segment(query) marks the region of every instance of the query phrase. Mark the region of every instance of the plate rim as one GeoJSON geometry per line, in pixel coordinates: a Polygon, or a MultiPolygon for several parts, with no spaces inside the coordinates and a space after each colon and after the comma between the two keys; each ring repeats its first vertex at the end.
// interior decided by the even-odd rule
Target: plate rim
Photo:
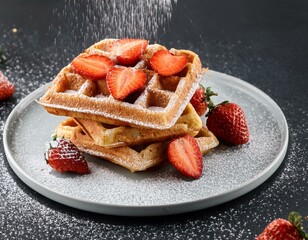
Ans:
{"type": "Polygon", "coordinates": [[[145,206],[135,205],[123,205],[104,203],[92,200],[88,200],[74,196],[71,196],[45,186],[27,173],[21,168],[12,155],[9,145],[10,137],[8,131],[20,113],[41,95],[45,92],[50,83],[45,84],[32,92],[19,102],[10,113],[5,123],[3,133],[3,143],[6,156],[9,164],[15,173],[24,183],[37,192],[46,197],[52,200],[70,207],[91,212],[105,214],[123,216],[159,216],[183,213],[199,210],[215,206],[235,199],[251,191],[266,181],[278,168],[281,164],[286,154],[289,140],[289,134],[288,125],[284,114],[276,102],[261,90],[249,83],[243,80],[217,71],[209,70],[207,74],[212,74],[216,75],[220,78],[227,78],[245,88],[253,90],[254,94],[261,96],[271,103],[279,117],[283,126],[281,139],[282,143],[274,159],[263,171],[239,185],[224,192],[215,194],[209,197],[187,202],[165,204],[163,205],[149,205],[145,206]]]}

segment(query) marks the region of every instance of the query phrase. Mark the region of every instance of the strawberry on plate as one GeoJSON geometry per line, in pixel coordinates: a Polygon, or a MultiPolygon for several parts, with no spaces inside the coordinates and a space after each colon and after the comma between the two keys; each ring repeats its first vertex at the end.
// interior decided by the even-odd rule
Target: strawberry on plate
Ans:
{"type": "Polygon", "coordinates": [[[50,144],[50,148],[46,154],[46,162],[54,169],[60,172],[72,172],[80,174],[85,174],[89,173],[89,168],[84,156],[80,152],[78,148],[69,140],[64,138],[59,138],[50,144]]]}
{"type": "Polygon", "coordinates": [[[138,62],[141,56],[149,44],[147,40],[141,39],[132,39],[126,38],[124,39],[120,39],[115,41],[112,45],[110,50],[113,54],[117,56],[117,63],[121,65],[128,66],[132,66],[138,62]]]}
{"type": "Polygon", "coordinates": [[[107,73],[114,65],[113,61],[107,57],[94,54],[96,55],[80,56],[76,57],[71,63],[73,68],[75,72],[86,77],[88,77],[94,80],[101,79],[105,77],[107,73]]]}
{"type": "Polygon", "coordinates": [[[13,83],[10,82],[0,70],[0,101],[6,100],[11,97],[14,93],[15,89],[13,83]]]}
{"type": "Polygon", "coordinates": [[[208,108],[208,106],[211,100],[210,101],[210,97],[214,95],[217,96],[217,94],[212,91],[209,86],[205,91],[205,89],[201,84],[194,94],[190,101],[190,102],[198,114],[200,116],[204,115],[208,108]]]}
{"type": "Polygon", "coordinates": [[[150,65],[153,70],[159,74],[163,76],[170,76],[178,73],[182,71],[185,67],[187,63],[187,57],[184,55],[175,55],[170,52],[167,50],[160,50],[156,52],[155,52],[151,58],[150,61],[150,65]]]}
{"type": "Polygon", "coordinates": [[[111,94],[115,99],[119,100],[123,100],[129,95],[134,92],[135,92],[143,87],[146,81],[147,77],[143,70],[131,68],[123,67],[113,67],[108,73],[106,77],[106,80],[107,86],[111,94]]]}
{"type": "Polygon", "coordinates": [[[239,105],[225,101],[210,109],[207,115],[208,116],[206,124],[208,128],[218,139],[223,141],[229,144],[233,145],[246,144],[249,140],[249,134],[248,125],[245,117],[244,112],[239,105]]]}
{"type": "Polygon", "coordinates": [[[289,215],[288,220],[287,220],[280,218],[276,219],[267,225],[263,232],[258,236],[257,236],[256,240],[299,240],[308,239],[308,234],[303,231],[302,222],[302,217],[296,212],[291,212],[289,215]]]}
{"type": "Polygon", "coordinates": [[[168,159],[173,166],[181,173],[186,176],[194,179],[198,179],[202,175],[203,163],[202,158],[202,154],[195,138],[190,135],[185,135],[185,136],[172,140],[168,145],[167,151],[168,159]]]}

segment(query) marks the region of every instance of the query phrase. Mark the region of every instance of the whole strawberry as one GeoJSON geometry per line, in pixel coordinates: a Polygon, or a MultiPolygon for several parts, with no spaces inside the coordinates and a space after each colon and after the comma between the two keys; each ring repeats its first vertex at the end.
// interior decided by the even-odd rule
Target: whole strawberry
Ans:
{"type": "Polygon", "coordinates": [[[214,95],[216,96],[217,94],[212,91],[211,90],[209,86],[205,91],[205,89],[201,84],[194,94],[190,101],[190,103],[191,103],[198,114],[200,116],[204,115],[207,110],[211,100],[210,101],[210,97],[214,95]]]}
{"type": "Polygon", "coordinates": [[[15,90],[14,86],[4,75],[0,70],[0,101],[6,100],[12,96],[15,90]]]}
{"type": "Polygon", "coordinates": [[[276,219],[267,225],[263,232],[258,236],[257,236],[256,240],[299,240],[308,239],[308,235],[303,231],[302,224],[302,217],[296,212],[291,212],[289,215],[288,220],[287,220],[280,218],[276,219]]]}
{"type": "Polygon", "coordinates": [[[240,106],[234,103],[224,102],[214,107],[209,111],[206,125],[211,132],[219,139],[229,144],[233,145],[246,144],[249,140],[249,132],[247,122],[243,111],[240,106]]]}
{"type": "Polygon", "coordinates": [[[80,174],[85,174],[89,173],[89,168],[84,156],[80,152],[78,149],[70,140],[62,138],[58,138],[50,144],[50,149],[47,150],[46,157],[46,161],[51,167],[60,172],[72,172],[80,174]]]}

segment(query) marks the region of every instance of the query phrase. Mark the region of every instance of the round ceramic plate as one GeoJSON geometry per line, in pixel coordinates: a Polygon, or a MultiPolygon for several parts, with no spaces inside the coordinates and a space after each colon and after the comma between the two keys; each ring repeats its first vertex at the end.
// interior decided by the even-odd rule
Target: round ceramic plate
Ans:
{"type": "Polygon", "coordinates": [[[220,95],[213,100],[218,103],[226,99],[239,104],[245,110],[250,132],[250,141],[247,145],[230,147],[222,144],[203,157],[204,163],[203,176],[197,180],[189,180],[181,175],[170,165],[148,172],[132,173],[121,167],[100,159],[87,155],[91,174],[81,176],[69,173],[62,174],[55,171],[46,164],[44,157],[47,142],[51,141],[51,136],[55,128],[64,118],[48,114],[36,101],[46,90],[47,86],[43,86],[32,93],[17,105],[8,118],[4,130],[4,146],[8,161],[13,170],[24,183],[43,195],[53,200],[72,207],[98,213],[128,216],[149,216],[181,213],[205,208],[220,204],[236,198],[254,189],[271,176],[281,163],[286,153],[288,142],[288,129],[285,117],[275,102],[263,92],[248,83],[233,77],[209,70],[202,82],[204,86],[209,86],[220,95]]]}

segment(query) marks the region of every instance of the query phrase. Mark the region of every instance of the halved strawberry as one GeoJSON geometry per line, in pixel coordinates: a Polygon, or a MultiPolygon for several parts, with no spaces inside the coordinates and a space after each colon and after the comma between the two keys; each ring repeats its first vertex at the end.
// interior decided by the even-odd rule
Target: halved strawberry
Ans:
{"type": "Polygon", "coordinates": [[[138,69],[122,67],[113,67],[108,73],[106,77],[106,80],[107,86],[111,94],[115,99],[122,100],[132,93],[142,88],[146,82],[147,76],[142,70],[138,69]]]}
{"type": "Polygon", "coordinates": [[[74,172],[80,174],[85,174],[89,173],[89,169],[86,161],[84,156],[82,155],[78,149],[70,140],[62,138],[60,138],[55,140],[53,143],[57,145],[52,147],[52,142],[50,148],[47,152],[46,157],[46,161],[51,167],[60,172],[74,172]]]}
{"type": "Polygon", "coordinates": [[[195,138],[190,135],[186,135],[184,136],[173,140],[168,144],[167,155],[168,153],[168,158],[171,164],[180,172],[184,175],[192,178],[196,179],[200,177],[202,173],[203,164],[201,151],[195,138]]]}
{"type": "Polygon", "coordinates": [[[86,56],[79,56],[74,59],[73,59],[72,63],[71,63],[75,72],[81,75],[91,78],[95,80],[104,78],[109,70],[114,66],[114,63],[107,57],[99,55],[90,55],[86,56]]]}
{"type": "Polygon", "coordinates": [[[5,100],[11,97],[14,93],[15,89],[13,83],[10,82],[0,70],[0,101],[5,100]]]}
{"type": "Polygon", "coordinates": [[[167,50],[160,50],[153,54],[153,55],[150,60],[150,64],[153,70],[159,74],[163,76],[170,76],[178,73],[182,71],[185,67],[187,63],[187,57],[184,55],[175,55],[171,53],[167,50]]]}
{"type": "Polygon", "coordinates": [[[118,65],[119,64],[126,66],[131,66],[137,63],[148,45],[148,41],[143,39],[131,39],[127,38],[125,39],[120,39],[114,42],[111,47],[111,52],[117,56],[118,65]]]}

